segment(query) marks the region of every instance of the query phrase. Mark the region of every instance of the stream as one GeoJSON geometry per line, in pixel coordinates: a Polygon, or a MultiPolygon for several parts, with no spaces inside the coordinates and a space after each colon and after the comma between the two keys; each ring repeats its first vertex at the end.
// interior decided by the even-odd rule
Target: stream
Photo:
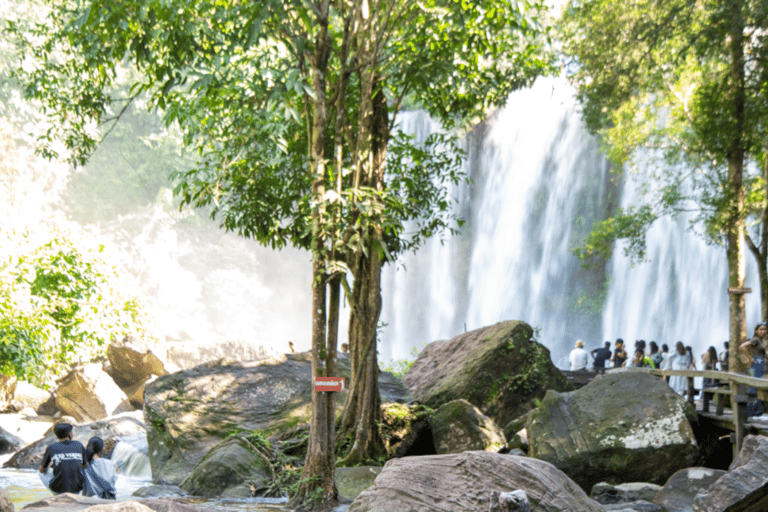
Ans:
{"type": "MultiPolygon", "coordinates": [[[[128,501],[136,499],[132,494],[139,489],[152,485],[149,460],[146,454],[146,437],[142,435],[123,438],[115,447],[111,459],[120,467],[116,485],[117,501],[128,501]]],[[[12,454],[0,455],[0,488],[5,489],[16,509],[20,510],[26,505],[51,496],[51,492],[42,483],[36,470],[27,469],[1,468],[3,464],[10,458],[12,454]]],[[[288,512],[285,498],[256,498],[235,500],[231,499],[208,499],[189,497],[175,498],[191,505],[200,506],[201,510],[207,510],[227,512],[263,512],[274,511],[288,512]]],[[[337,509],[341,512],[347,507],[337,509]]]]}

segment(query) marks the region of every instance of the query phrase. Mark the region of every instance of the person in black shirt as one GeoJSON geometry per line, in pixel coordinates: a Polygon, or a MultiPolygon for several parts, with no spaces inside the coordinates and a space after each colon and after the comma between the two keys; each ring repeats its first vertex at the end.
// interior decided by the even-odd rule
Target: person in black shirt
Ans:
{"type": "Polygon", "coordinates": [[[623,367],[628,357],[626,350],[624,348],[624,341],[620,338],[616,340],[614,354],[612,360],[614,368],[618,368],[623,367]]]}
{"type": "Polygon", "coordinates": [[[604,347],[595,349],[590,352],[590,353],[594,359],[593,370],[599,373],[605,373],[605,362],[611,358],[610,341],[606,341],[604,347]]]}
{"type": "Polygon", "coordinates": [[[54,427],[54,433],[59,441],[48,446],[45,452],[39,470],[43,481],[50,490],[56,494],[65,493],[78,493],[84,488],[84,481],[81,469],[87,466],[84,446],[80,442],[73,440],[72,425],[65,423],[57,423],[54,427]],[[52,472],[47,472],[48,465],[52,465],[52,472]]]}

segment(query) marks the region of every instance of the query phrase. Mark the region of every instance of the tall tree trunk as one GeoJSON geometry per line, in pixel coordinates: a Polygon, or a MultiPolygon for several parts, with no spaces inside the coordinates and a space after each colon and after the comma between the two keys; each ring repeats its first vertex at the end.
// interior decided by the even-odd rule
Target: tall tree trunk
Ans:
{"type": "Polygon", "coordinates": [[[747,369],[738,356],[739,346],[746,340],[745,299],[743,291],[745,280],[744,241],[744,202],[743,187],[745,110],[744,25],[741,9],[741,1],[730,0],[728,5],[730,29],[730,77],[731,115],[735,127],[728,151],[728,188],[726,192],[727,208],[727,257],[729,273],[729,297],[730,335],[729,368],[733,371],[743,372],[747,369]]]}
{"type": "Polygon", "coordinates": [[[326,76],[328,61],[331,51],[331,43],[328,31],[329,1],[325,0],[314,5],[319,27],[311,60],[310,77],[315,97],[311,100],[312,108],[312,121],[309,127],[309,163],[313,179],[312,192],[315,205],[312,211],[312,338],[311,367],[313,384],[312,399],[312,413],[307,453],[304,464],[302,480],[291,504],[299,510],[331,510],[337,503],[337,491],[335,485],[335,420],[333,412],[333,393],[314,390],[314,380],[320,376],[329,376],[334,366],[333,360],[328,360],[330,352],[326,339],[326,267],[324,218],[325,213],[324,200],[326,188],[325,179],[326,175],[324,147],[327,116],[326,93],[326,76]]]}
{"type": "MultiPolygon", "coordinates": [[[[354,278],[349,329],[349,338],[352,381],[340,422],[340,427],[351,439],[351,448],[340,464],[353,465],[377,460],[384,454],[384,446],[377,427],[380,417],[380,400],[378,384],[377,326],[382,307],[381,290],[382,244],[384,243],[381,224],[372,222],[363,234],[366,249],[353,255],[349,266],[354,278]]],[[[378,87],[376,71],[376,55],[373,23],[361,12],[359,19],[360,27],[357,49],[360,68],[360,101],[359,110],[360,128],[358,134],[357,163],[353,187],[369,187],[379,192],[383,191],[388,128],[388,116],[386,99],[378,87]]]]}

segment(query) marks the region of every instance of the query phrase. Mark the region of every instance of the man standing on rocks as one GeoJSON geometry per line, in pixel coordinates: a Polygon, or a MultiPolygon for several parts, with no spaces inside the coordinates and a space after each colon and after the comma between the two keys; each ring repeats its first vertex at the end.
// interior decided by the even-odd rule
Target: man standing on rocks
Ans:
{"type": "Polygon", "coordinates": [[[611,341],[606,341],[604,347],[598,348],[591,351],[591,354],[594,359],[593,366],[594,371],[601,373],[605,373],[605,365],[606,361],[610,359],[612,354],[610,349],[611,341]]]}
{"type": "Polygon", "coordinates": [[[87,466],[85,448],[80,442],[73,440],[72,425],[62,422],[54,425],[54,433],[59,441],[48,446],[44,454],[39,470],[42,482],[55,494],[68,493],[78,493],[83,489],[84,483],[81,469],[87,466]],[[47,470],[49,464],[52,465],[52,472],[47,470]]]}

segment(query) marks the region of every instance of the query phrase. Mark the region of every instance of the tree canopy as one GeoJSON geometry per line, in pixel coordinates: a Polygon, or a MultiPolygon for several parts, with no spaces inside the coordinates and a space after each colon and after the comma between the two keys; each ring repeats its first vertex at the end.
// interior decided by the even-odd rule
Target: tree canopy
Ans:
{"type": "Polygon", "coordinates": [[[661,215],[693,212],[693,224],[711,241],[725,245],[729,269],[729,292],[731,296],[731,342],[736,347],[744,337],[744,251],[745,221],[750,212],[749,202],[766,205],[760,173],[755,165],[764,161],[766,146],[766,103],[768,3],[761,1],[699,1],[675,0],[663,2],[649,0],[620,4],[604,0],[569,3],[564,12],[565,52],[574,58],[571,77],[577,88],[587,126],[602,137],[609,157],[619,170],[642,170],[647,203],[623,210],[597,227],[580,254],[609,254],[605,249],[617,238],[630,238],[629,250],[643,257],[645,229],[661,215]]]}

